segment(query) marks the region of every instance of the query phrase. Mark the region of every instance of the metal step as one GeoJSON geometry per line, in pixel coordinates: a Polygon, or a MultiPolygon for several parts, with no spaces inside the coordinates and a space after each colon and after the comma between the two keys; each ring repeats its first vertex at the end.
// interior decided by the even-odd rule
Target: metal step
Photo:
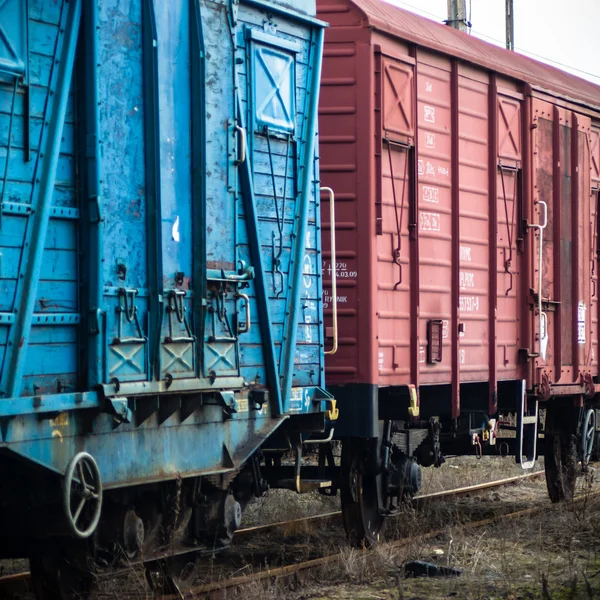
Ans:
{"type": "Polygon", "coordinates": [[[537,400],[533,400],[535,411],[533,415],[527,414],[528,410],[528,405],[525,380],[521,381],[521,391],[517,415],[517,421],[516,434],[517,440],[516,461],[524,469],[529,469],[533,467],[535,463],[537,455],[538,421],[538,410],[539,406],[537,400]]]}

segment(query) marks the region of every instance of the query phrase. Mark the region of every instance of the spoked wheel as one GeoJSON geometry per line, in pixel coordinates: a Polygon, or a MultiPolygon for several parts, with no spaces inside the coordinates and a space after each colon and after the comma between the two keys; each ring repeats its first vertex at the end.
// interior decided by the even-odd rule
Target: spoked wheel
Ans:
{"type": "Polygon", "coordinates": [[[63,482],[63,507],[70,532],[75,538],[84,539],[89,537],[96,529],[100,518],[102,505],[102,485],[98,467],[93,457],[89,453],[81,452],[73,457],[67,467],[63,482]]]}
{"type": "Polygon", "coordinates": [[[33,589],[37,600],[79,600],[87,598],[90,594],[95,580],[92,568],[91,554],[89,550],[89,545],[85,542],[63,546],[59,543],[37,550],[30,558],[29,562],[33,589]]]}
{"type": "Polygon", "coordinates": [[[349,542],[358,547],[375,545],[380,541],[385,524],[385,518],[380,512],[379,508],[378,491],[382,485],[382,476],[372,472],[366,459],[364,445],[361,440],[351,439],[344,441],[342,445],[341,494],[341,501],[344,526],[349,542]]]}
{"type": "Polygon", "coordinates": [[[576,478],[577,454],[575,436],[569,433],[561,434],[546,434],[545,443],[545,471],[547,487],[550,499],[554,503],[573,500],[576,478]]]}

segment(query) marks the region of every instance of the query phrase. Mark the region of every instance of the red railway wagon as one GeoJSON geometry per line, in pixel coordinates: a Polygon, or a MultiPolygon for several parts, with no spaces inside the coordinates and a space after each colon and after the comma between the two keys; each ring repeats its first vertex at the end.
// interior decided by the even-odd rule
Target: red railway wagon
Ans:
{"type": "MultiPolygon", "coordinates": [[[[337,433],[344,441],[341,489],[347,529],[358,541],[377,538],[386,515],[394,511],[399,498],[419,488],[418,465],[440,465],[444,453],[496,452],[500,415],[516,413],[516,437],[506,442],[526,468],[533,464],[544,408],[546,469],[549,494],[556,501],[572,496],[577,460],[587,465],[596,431],[596,384],[598,373],[598,190],[600,182],[600,88],[586,81],[377,0],[317,0],[318,16],[331,24],[326,33],[320,104],[320,170],[323,184],[335,190],[337,257],[324,245],[325,334],[339,336],[339,349],[326,363],[326,378],[341,407],[337,433]],[[338,285],[335,299],[330,290],[334,271],[338,285]]],[[[322,198],[324,229],[330,228],[328,199],[322,198]]]]}

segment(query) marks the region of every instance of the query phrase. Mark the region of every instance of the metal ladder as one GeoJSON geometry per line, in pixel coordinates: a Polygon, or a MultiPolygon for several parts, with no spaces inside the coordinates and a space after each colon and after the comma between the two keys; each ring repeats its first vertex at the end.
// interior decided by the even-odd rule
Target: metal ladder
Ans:
{"type": "Polygon", "coordinates": [[[528,406],[525,380],[521,380],[521,390],[517,415],[517,425],[516,429],[517,437],[517,446],[516,461],[524,469],[529,469],[533,467],[535,463],[537,454],[538,423],[538,403],[537,399],[533,401],[535,406],[534,414],[528,414],[528,406]]]}

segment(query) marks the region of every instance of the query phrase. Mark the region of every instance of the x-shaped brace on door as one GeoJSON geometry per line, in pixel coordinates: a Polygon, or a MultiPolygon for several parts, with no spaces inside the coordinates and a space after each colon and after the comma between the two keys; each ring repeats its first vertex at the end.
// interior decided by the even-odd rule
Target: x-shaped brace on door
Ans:
{"type": "Polygon", "coordinates": [[[390,85],[396,101],[394,105],[390,109],[385,116],[384,122],[388,121],[391,115],[398,109],[400,110],[403,119],[404,119],[406,127],[410,130],[412,125],[411,118],[407,113],[405,108],[407,87],[410,91],[409,84],[412,80],[412,74],[407,73],[407,77],[403,85],[399,91],[397,82],[395,82],[390,71],[390,67],[386,65],[385,70],[386,77],[390,85]]]}
{"type": "MultiPolygon", "coordinates": [[[[520,153],[518,140],[518,136],[513,135],[513,125],[515,121],[519,114],[519,109],[515,110],[509,123],[508,117],[502,103],[499,103],[499,107],[501,116],[506,126],[506,132],[502,139],[499,143],[499,148],[503,148],[502,147],[508,135],[509,139],[510,138],[515,154],[519,154],[520,153]]],[[[515,105],[509,104],[510,107],[515,105]]]]}
{"type": "Polygon", "coordinates": [[[281,86],[287,76],[293,62],[290,58],[284,70],[280,73],[280,77],[276,80],[271,70],[267,64],[261,52],[257,52],[259,59],[263,66],[266,75],[273,86],[273,88],[267,96],[256,113],[261,115],[264,110],[272,101],[278,95],[282,107],[289,122],[292,117],[289,113],[284,100],[281,94],[281,86]]]}

